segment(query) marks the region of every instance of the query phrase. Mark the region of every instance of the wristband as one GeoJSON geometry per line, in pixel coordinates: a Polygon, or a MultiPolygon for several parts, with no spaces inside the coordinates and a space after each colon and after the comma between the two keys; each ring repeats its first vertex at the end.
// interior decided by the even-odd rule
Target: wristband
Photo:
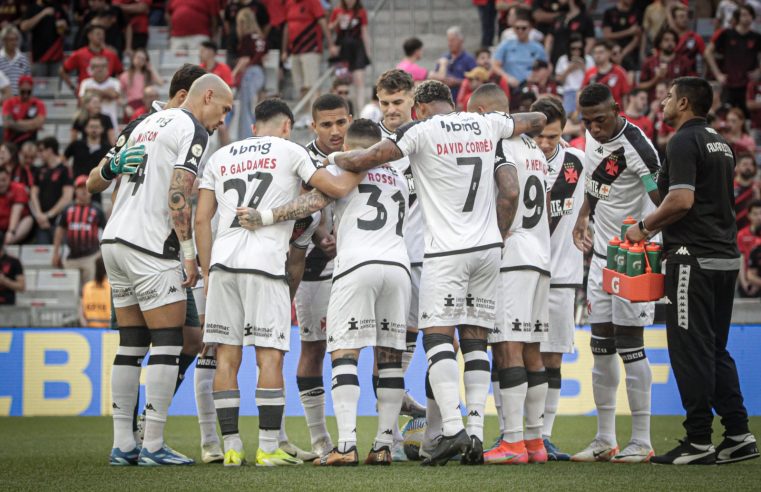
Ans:
{"type": "Polygon", "coordinates": [[[193,239],[188,239],[190,240],[181,241],[180,244],[184,260],[195,260],[196,254],[193,239]]]}
{"type": "Polygon", "coordinates": [[[327,159],[329,164],[334,165],[336,165],[335,158],[336,154],[338,154],[338,152],[335,152],[328,155],[327,159]]]}
{"type": "Polygon", "coordinates": [[[260,212],[261,221],[263,226],[268,226],[274,224],[274,217],[273,213],[271,209],[269,209],[260,212]]]}
{"type": "Polygon", "coordinates": [[[110,165],[110,159],[106,164],[101,167],[100,174],[101,178],[102,178],[106,181],[111,181],[118,176],[111,170],[110,165]]]}

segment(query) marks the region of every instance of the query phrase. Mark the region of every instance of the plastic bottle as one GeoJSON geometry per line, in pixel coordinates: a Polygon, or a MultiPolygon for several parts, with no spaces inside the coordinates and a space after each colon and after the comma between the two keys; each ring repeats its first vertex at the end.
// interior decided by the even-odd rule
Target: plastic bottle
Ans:
{"type": "Polygon", "coordinates": [[[642,244],[634,244],[629,249],[626,259],[626,275],[632,277],[644,274],[645,272],[645,251],[642,244]]]}
{"type": "Polygon", "coordinates": [[[637,221],[633,218],[631,216],[627,216],[627,217],[623,222],[623,223],[621,227],[621,235],[620,237],[623,242],[626,238],[626,233],[627,229],[633,225],[637,225],[637,221]]]}
{"type": "Polygon", "coordinates": [[[614,236],[609,242],[607,249],[607,268],[611,270],[617,270],[617,266],[616,259],[621,241],[618,236],[614,236]]]}
{"type": "Polygon", "coordinates": [[[645,248],[648,259],[649,264],[652,273],[661,273],[661,263],[662,251],[660,245],[656,243],[650,243],[645,248]]]}
{"type": "Polygon", "coordinates": [[[626,260],[630,244],[625,241],[620,244],[616,263],[617,267],[616,270],[620,273],[626,273],[626,264],[627,264],[626,260]]]}

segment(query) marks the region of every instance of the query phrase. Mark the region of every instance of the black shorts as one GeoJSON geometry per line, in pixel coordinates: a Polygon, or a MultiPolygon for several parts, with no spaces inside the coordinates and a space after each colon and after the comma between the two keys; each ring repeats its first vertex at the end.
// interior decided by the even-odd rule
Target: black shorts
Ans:
{"type": "Polygon", "coordinates": [[[340,51],[338,57],[330,62],[344,63],[347,64],[350,71],[359,70],[363,69],[372,63],[371,62],[368,56],[363,42],[360,40],[352,38],[344,38],[339,43],[340,51]]]}

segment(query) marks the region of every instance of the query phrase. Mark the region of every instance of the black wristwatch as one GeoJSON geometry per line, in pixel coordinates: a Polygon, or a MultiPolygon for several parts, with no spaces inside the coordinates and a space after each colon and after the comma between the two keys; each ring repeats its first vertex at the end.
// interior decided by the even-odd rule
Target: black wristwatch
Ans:
{"type": "Polygon", "coordinates": [[[650,235],[650,231],[645,227],[644,220],[641,220],[638,222],[638,226],[641,232],[646,236],[650,235]]]}

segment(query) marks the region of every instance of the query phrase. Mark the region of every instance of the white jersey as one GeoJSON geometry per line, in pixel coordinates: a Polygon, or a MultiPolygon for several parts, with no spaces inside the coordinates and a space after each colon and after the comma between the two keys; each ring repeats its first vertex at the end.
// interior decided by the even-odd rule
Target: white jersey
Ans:
{"type": "Polygon", "coordinates": [[[270,209],[287,204],[298,196],[301,181],[308,182],[317,169],[305,149],[297,144],[277,137],[251,137],[221,148],[209,158],[199,188],[214,190],[218,206],[219,221],[211,254],[211,270],[218,269],[236,273],[254,273],[273,278],[285,278],[285,265],[289,242],[293,231],[294,221],[285,221],[253,231],[246,230],[240,226],[236,216],[236,208],[242,206],[260,209],[270,209]]]}
{"type": "Polygon", "coordinates": [[[565,148],[558,146],[554,154],[548,161],[549,174],[547,179],[548,183],[550,202],[550,217],[549,222],[551,258],[551,287],[562,287],[581,286],[583,281],[583,254],[573,243],[572,232],[584,200],[584,186],[585,176],[583,167],[584,153],[576,148],[565,148]]]}
{"type": "Polygon", "coordinates": [[[321,211],[317,211],[312,214],[304,218],[295,221],[290,241],[290,245],[300,249],[307,249],[310,244],[312,244],[312,238],[318,226],[321,219],[321,211]]]}
{"type": "MultiPolygon", "coordinates": [[[[393,167],[405,176],[409,193],[409,199],[407,213],[405,217],[404,232],[404,238],[410,262],[414,266],[422,266],[424,251],[424,226],[423,216],[419,201],[415,191],[414,179],[410,165],[410,159],[406,156],[399,159],[388,164],[393,167]]],[[[395,133],[390,130],[381,122],[379,125],[384,138],[390,137],[395,133]]]]}
{"type": "Polygon", "coordinates": [[[651,142],[639,128],[627,121],[620,132],[606,144],[598,143],[587,130],[586,135],[586,148],[584,164],[586,178],[585,187],[586,193],[592,207],[594,226],[594,253],[599,257],[605,257],[608,243],[613,236],[619,236],[621,225],[628,215],[638,219],[645,215],[650,200],[647,191],[657,190],[654,178],[660,167],[659,158],[651,142]]]}
{"type": "MultiPolygon", "coordinates": [[[[335,202],[335,231],[337,239],[337,255],[335,259],[334,280],[347,273],[365,264],[391,264],[400,266],[409,272],[409,261],[403,237],[403,231],[408,195],[405,177],[389,165],[370,169],[358,186],[347,195],[335,202]]],[[[335,165],[326,168],[335,176],[345,172],[335,165]]]]}
{"type": "MultiPolygon", "coordinates": [[[[320,281],[329,279],[333,276],[334,263],[333,259],[329,259],[321,249],[310,242],[307,248],[305,264],[305,268],[302,281],[320,281]]],[[[328,156],[320,150],[314,140],[305,146],[309,154],[313,161],[314,161],[320,166],[328,156]]],[[[325,207],[322,211],[325,228],[328,231],[333,231],[333,215],[334,203],[325,207]]]]}
{"type": "Polygon", "coordinates": [[[497,147],[495,169],[505,165],[510,165],[516,168],[520,192],[516,214],[510,229],[510,234],[505,241],[505,249],[502,260],[501,271],[526,270],[533,270],[545,275],[550,276],[550,241],[549,224],[546,211],[546,197],[548,168],[545,156],[532,139],[524,134],[514,138],[502,140],[497,147]]]}
{"type": "Polygon", "coordinates": [[[179,242],[175,233],[169,210],[169,190],[174,170],[179,168],[196,175],[198,164],[206,150],[209,137],[208,132],[188,110],[176,108],[150,114],[134,128],[128,138],[121,134],[116,147],[145,145],[145,156],[136,173],[122,178],[120,189],[113,207],[111,216],[103,231],[102,244],[118,242],[152,256],[175,259],[179,259],[179,242]]]}
{"type": "Polygon", "coordinates": [[[453,112],[404,125],[392,137],[402,154],[410,158],[411,168],[415,178],[415,191],[421,202],[425,223],[425,258],[448,255],[502,246],[502,239],[497,224],[495,202],[494,162],[496,145],[500,139],[512,137],[514,126],[512,118],[504,113],[490,113],[483,115],[473,113],[453,112]]]}

